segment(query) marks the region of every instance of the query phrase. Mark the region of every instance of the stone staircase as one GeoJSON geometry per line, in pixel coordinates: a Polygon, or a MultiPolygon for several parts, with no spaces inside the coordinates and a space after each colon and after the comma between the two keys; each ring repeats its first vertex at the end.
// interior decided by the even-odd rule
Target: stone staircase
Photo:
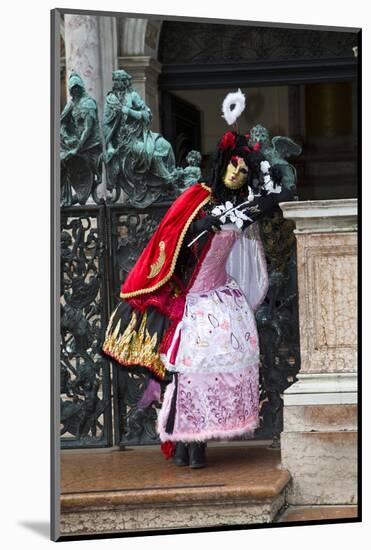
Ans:
{"type": "Polygon", "coordinates": [[[73,451],[61,451],[61,512],[60,531],[63,538],[70,536],[124,533],[140,530],[164,530],[272,523],[281,516],[285,506],[285,493],[290,480],[289,472],[281,468],[280,451],[269,447],[239,442],[233,445],[209,445],[207,451],[208,466],[203,469],[191,469],[187,467],[177,467],[164,458],[158,447],[137,447],[120,451],[116,449],[73,451]]]}

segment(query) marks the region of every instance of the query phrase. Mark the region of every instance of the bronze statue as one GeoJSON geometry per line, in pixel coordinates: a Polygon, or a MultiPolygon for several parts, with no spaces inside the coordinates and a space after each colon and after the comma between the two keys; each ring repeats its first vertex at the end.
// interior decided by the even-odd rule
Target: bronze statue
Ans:
{"type": "Polygon", "coordinates": [[[288,162],[287,159],[292,156],[299,156],[302,150],[301,147],[288,137],[280,136],[276,136],[271,139],[270,138],[268,130],[259,124],[250,129],[250,134],[249,145],[253,146],[260,142],[262,153],[270,163],[273,166],[279,166],[282,176],[281,184],[288,189],[294,191],[296,190],[296,168],[288,162]]]}
{"type": "Polygon", "coordinates": [[[107,190],[116,191],[115,202],[119,197],[121,188],[126,195],[126,200],[130,205],[142,208],[154,202],[163,196],[168,198],[174,194],[172,182],[176,179],[175,157],[171,145],[161,135],[150,130],[152,115],[151,111],[138,93],[131,87],[131,77],[125,70],[115,70],[113,74],[113,88],[107,95],[105,100],[103,125],[105,144],[104,158],[107,172],[107,190]]]}
{"type": "Polygon", "coordinates": [[[101,180],[100,160],[102,151],[96,101],[85,90],[84,82],[78,74],[72,73],[69,78],[68,87],[71,98],[61,114],[60,125],[61,151],[60,155],[61,163],[61,206],[70,206],[77,203],[81,205],[85,204],[92,193],[96,202],[100,202],[95,192],[101,180]]]}
{"type": "Polygon", "coordinates": [[[186,160],[188,164],[185,168],[177,168],[177,174],[176,185],[180,194],[182,192],[190,186],[196,183],[200,180],[201,176],[201,170],[200,166],[202,158],[201,153],[195,150],[191,150],[186,156],[186,160]]]}

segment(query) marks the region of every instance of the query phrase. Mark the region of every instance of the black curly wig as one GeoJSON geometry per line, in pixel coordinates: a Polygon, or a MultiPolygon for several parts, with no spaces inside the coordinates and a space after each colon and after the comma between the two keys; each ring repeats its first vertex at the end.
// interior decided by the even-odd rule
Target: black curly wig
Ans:
{"type": "Polygon", "coordinates": [[[248,145],[248,140],[249,136],[242,135],[235,132],[228,132],[222,136],[212,160],[211,174],[208,179],[208,183],[212,189],[214,200],[223,202],[234,199],[238,195],[242,198],[248,195],[248,186],[256,189],[262,182],[260,168],[260,162],[266,159],[259,150],[252,150],[248,145]],[[226,187],[223,180],[226,170],[232,156],[238,156],[243,158],[248,168],[248,175],[247,180],[243,187],[233,190],[226,187]]]}

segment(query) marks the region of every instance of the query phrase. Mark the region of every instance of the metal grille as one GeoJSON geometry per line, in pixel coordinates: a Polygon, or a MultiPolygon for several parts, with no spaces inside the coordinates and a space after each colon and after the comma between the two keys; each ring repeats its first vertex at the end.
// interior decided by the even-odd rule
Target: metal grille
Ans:
{"type": "Polygon", "coordinates": [[[265,301],[257,311],[256,316],[259,338],[261,363],[260,368],[260,407],[261,425],[255,433],[255,439],[273,439],[273,446],[279,446],[279,440],[283,427],[283,402],[282,395],[285,389],[297,380],[296,376],[300,368],[300,352],[296,258],[296,241],[294,233],[294,222],[284,219],[280,209],[273,216],[264,218],[260,222],[260,230],[265,251],[269,278],[269,288],[265,301]]]}
{"type": "Polygon", "coordinates": [[[61,447],[92,447],[111,446],[112,440],[111,402],[110,391],[110,365],[106,358],[101,355],[100,351],[103,340],[103,333],[107,320],[106,240],[104,206],[63,208],[61,214],[61,387],[61,447]]]}
{"type": "MultiPolygon", "coordinates": [[[[120,286],[125,279],[160,222],[171,203],[150,206],[142,210],[117,206],[107,208],[110,257],[110,280],[111,284],[110,301],[111,312],[115,308],[119,300],[120,286]]],[[[136,405],[142,394],[148,378],[146,368],[124,368],[114,363],[113,370],[114,403],[115,419],[115,443],[120,446],[159,443],[155,428],[157,412],[154,404],[142,411],[136,410],[136,405]]]]}
{"type": "MultiPolygon", "coordinates": [[[[142,394],[148,378],[146,369],[121,367],[113,361],[110,374],[110,363],[100,351],[109,314],[118,304],[120,287],[163,217],[171,203],[162,203],[141,210],[120,205],[62,208],[61,247],[61,389],[62,447],[95,447],[112,445],[113,440],[119,446],[159,444],[155,427],[159,405],[155,404],[142,411],[136,409],[136,405],[142,394]],[[110,418],[113,401],[113,424],[110,418]]],[[[292,222],[285,220],[279,211],[270,217],[259,222],[267,260],[270,285],[266,299],[256,314],[261,354],[260,383],[261,425],[255,434],[255,439],[273,439],[273,445],[278,446],[283,424],[283,391],[295,381],[300,365],[298,311],[296,268],[296,246],[292,222]]]]}

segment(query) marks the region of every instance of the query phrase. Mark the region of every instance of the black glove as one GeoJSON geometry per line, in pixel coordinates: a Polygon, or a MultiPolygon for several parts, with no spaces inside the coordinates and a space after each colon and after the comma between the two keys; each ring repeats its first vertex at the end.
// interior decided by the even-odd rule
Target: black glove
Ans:
{"type": "Polygon", "coordinates": [[[222,223],[219,217],[211,215],[207,215],[203,218],[192,222],[190,229],[192,234],[198,234],[204,231],[209,231],[213,229],[219,230],[222,223]]]}

